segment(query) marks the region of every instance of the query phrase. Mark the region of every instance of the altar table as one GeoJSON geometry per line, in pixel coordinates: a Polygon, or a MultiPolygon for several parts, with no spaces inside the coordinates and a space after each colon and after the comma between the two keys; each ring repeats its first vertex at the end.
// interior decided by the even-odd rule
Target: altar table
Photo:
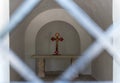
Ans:
{"type": "Polygon", "coordinates": [[[37,73],[39,77],[45,77],[45,59],[49,58],[53,58],[51,59],[56,58],[54,59],[66,58],[71,60],[71,65],[73,61],[78,57],[80,56],[72,55],[32,55],[32,58],[36,59],[36,65],[37,63],[36,67],[37,66],[36,70],[37,68],[37,73]]]}

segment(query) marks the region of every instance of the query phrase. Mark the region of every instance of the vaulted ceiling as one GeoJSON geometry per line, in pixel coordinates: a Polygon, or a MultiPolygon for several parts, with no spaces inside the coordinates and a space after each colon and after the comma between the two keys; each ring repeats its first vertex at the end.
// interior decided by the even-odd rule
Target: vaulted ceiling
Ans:
{"type": "MultiPolygon", "coordinates": [[[[82,7],[88,15],[101,27],[105,30],[106,28],[112,24],[112,0],[74,0],[79,6],[80,4],[81,9],[82,7]]],[[[10,9],[12,13],[16,8],[17,6],[18,8],[19,3],[20,5],[23,0],[10,0],[10,9]]],[[[41,5],[42,3],[47,4],[52,3],[54,1],[52,0],[41,0],[43,1],[39,4],[41,5]]],[[[47,6],[49,5],[45,5],[47,6]]]]}

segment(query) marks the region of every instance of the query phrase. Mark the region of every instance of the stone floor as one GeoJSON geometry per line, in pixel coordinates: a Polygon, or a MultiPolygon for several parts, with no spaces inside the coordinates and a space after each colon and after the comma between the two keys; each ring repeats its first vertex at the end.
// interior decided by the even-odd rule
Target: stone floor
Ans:
{"type": "MultiPolygon", "coordinates": [[[[43,78],[41,78],[45,81],[49,81],[49,82],[53,81],[57,79],[61,73],[59,72],[46,72],[46,76],[43,78]]],[[[78,77],[72,81],[97,81],[90,75],[84,75],[80,74],[79,77],[78,77]]],[[[21,79],[23,80],[20,81],[27,81],[25,80],[21,79]]]]}
{"type": "MultiPolygon", "coordinates": [[[[97,81],[90,75],[81,75],[80,73],[79,77],[78,77],[73,81],[97,81]]],[[[57,77],[61,74],[50,73],[46,73],[46,77],[42,79],[44,79],[46,81],[52,81],[56,79],[57,79],[57,77]]]]}

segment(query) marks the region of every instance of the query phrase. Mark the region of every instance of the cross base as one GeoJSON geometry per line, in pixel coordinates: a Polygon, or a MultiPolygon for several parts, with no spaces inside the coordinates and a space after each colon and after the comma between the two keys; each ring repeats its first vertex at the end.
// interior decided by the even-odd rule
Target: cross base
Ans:
{"type": "Polygon", "coordinates": [[[62,55],[60,54],[51,54],[54,55],[62,55]]]}
{"type": "Polygon", "coordinates": [[[58,53],[60,52],[59,51],[55,51],[54,54],[51,55],[62,55],[58,53]]]}

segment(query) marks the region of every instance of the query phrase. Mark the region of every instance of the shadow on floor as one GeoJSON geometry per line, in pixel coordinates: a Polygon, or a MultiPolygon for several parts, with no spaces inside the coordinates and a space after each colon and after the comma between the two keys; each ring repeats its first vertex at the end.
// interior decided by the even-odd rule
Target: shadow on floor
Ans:
{"type": "MultiPolygon", "coordinates": [[[[51,72],[46,72],[46,75],[43,79],[46,81],[52,81],[58,78],[60,74],[61,73],[51,72]]],[[[77,78],[72,81],[96,81],[95,78],[94,78],[90,75],[81,75],[81,74],[77,77],[75,77],[77,78]]]]}

